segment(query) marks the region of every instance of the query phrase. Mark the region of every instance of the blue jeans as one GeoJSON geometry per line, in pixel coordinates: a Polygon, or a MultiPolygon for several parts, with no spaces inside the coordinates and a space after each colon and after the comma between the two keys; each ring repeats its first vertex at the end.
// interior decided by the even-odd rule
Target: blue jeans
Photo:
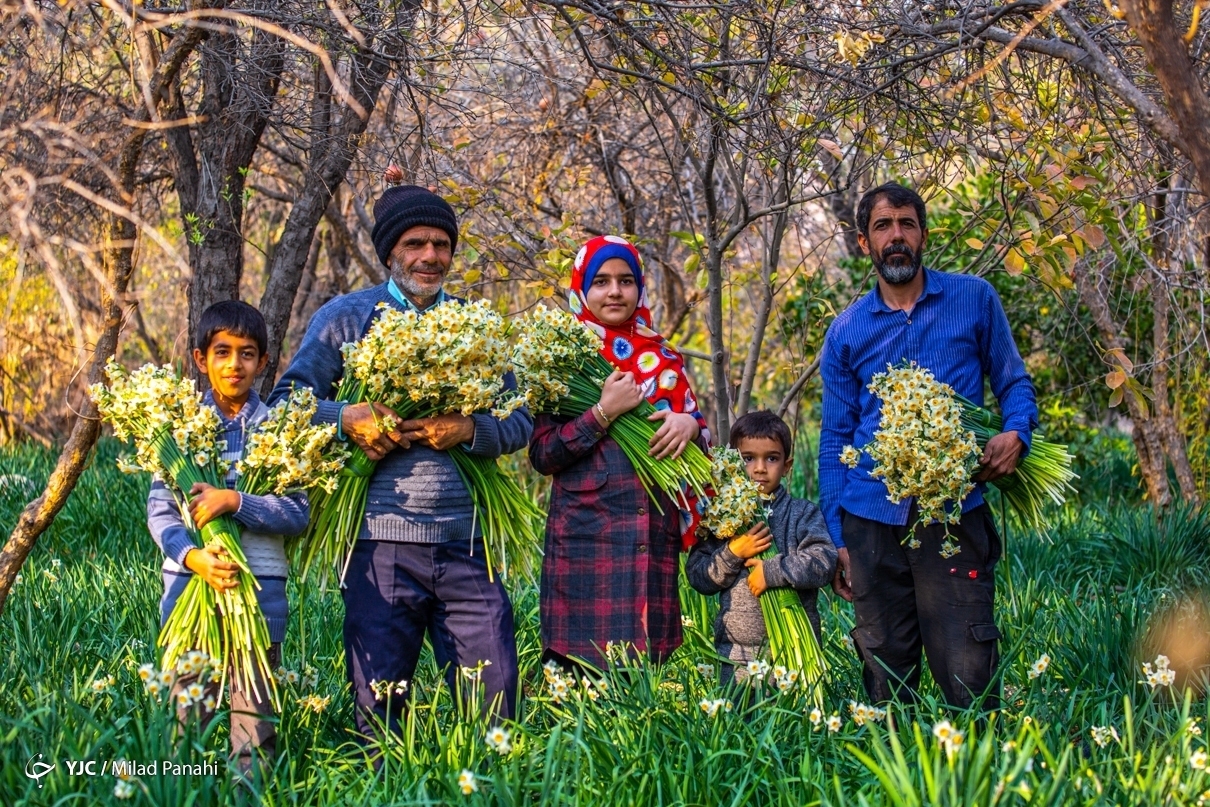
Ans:
{"type": "Polygon", "coordinates": [[[498,576],[489,582],[482,539],[475,539],[473,555],[470,540],[431,544],[402,543],[362,539],[355,544],[346,577],[344,639],[348,675],[354,693],[357,730],[366,737],[374,734],[375,717],[396,732],[407,694],[397,695],[393,686],[389,699],[372,690],[371,681],[412,683],[427,630],[438,667],[443,668],[450,688],[466,700],[480,686],[482,711],[494,717],[513,718],[517,706],[518,666],[512,606],[498,576]],[[463,667],[475,668],[481,661],[491,661],[482,670],[481,684],[475,685],[460,672],[463,667]]]}

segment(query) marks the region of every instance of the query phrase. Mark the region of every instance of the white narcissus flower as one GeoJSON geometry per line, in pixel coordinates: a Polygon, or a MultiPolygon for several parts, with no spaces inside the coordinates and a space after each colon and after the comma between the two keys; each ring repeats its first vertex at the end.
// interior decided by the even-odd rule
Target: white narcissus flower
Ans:
{"type": "Polygon", "coordinates": [[[1045,673],[1049,666],[1051,660],[1048,654],[1043,653],[1031,666],[1027,674],[1029,679],[1033,680],[1038,678],[1045,673]]]}
{"type": "Polygon", "coordinates": [[[478,785],[474,773],[468,769],[463,769],[460,774],[458,780],[458,785],[463,795],[469,796],[473,793],[478,791],[478,785]]]}
{"type": "Polygon", "coordinates": [[[1210,758],[1207,754],[1207,750],[1199,749],[1190,756],[1190,765],[1196,770],[1202,771],[1206,769],[1210,758]]]}
{"type": "Polygon", "coordinates": [[[838,714],[833,714],[827,718],[826,724],[827,728],[830,733],[835,733],[839,731],[844,723],[838,714]]]}
{"type": "Polygon", "coordinates": [[[485,738],[485,742],[489,749],[501,755],[507,755],[511,750],[511,734],[502,727],[498,726],[489,730],[485,738]]]}

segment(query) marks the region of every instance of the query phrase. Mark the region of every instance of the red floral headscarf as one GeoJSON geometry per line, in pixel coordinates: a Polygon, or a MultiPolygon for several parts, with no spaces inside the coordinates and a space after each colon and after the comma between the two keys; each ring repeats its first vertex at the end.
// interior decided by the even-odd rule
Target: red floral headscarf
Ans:
{"type": "MultiPolygon", "coordinates": [[[[710,433],[686,374],[682,356],[668,344],[664,338],[650,327],[652,319],[648,306],[641,258],[636,248],[623,238],[607,235],[593,238],[581,247],[574,262],[568,304],[575,316],[603,338],[602,356],[621,371],[633,373],[646,398],[655,408],[690,414],[697,420],[703,437],[709,442],[710,433]],[[616,326],[604,324],[587,307],[586,294],[602,264],[612,258],[622,258],[629,265],[639,288],[639,301],[628,321],[616,326]]],[[[682,546],[686,551],[694,542],[700,514],[695,498],[687,490],[692,511],[682,511],[682,546]]]]}

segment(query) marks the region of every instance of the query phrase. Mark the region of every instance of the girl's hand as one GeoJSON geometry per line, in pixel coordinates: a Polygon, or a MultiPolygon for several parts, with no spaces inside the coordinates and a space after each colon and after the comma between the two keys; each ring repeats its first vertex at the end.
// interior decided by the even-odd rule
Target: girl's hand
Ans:
{"type": "Polygon", "coordinates": [[[623,414],[632,410],[641,404],[644,399],[641,387],[637,384],[632,373],[614,370],[604,383],[599,404],[611,423],[623,414]]]}
{"type": "Polygon", "coordinates": [[[220,592],[238,587],[238,565],[227,560],[227,556],[222,549],[208,547],[201,549],[195,548],[190,550],[185,559],[185,566],[196,574],[215,590],[220,592]]]}
{"type": "Polygon", "coordinates": [[[189,493],[191,498],[188,504],[190,515],[197,529],[201,530],[206,524],[224,515],[238,511],[241,503],[238,491],[216,488],[206,483],[199,482],[194,484],[189,493]]]}
{"type": "Polygon", "coordinates": [[[680,456],[688,444],[697,438],[700,432],[700,428],[696,419],[688,413],[676,413],[669,410],[658,410],[647,418],[652,421],[663,421],[663,423],[651,439],[649,455],[661,459],[670,457],[674,459],[680,456]]]}

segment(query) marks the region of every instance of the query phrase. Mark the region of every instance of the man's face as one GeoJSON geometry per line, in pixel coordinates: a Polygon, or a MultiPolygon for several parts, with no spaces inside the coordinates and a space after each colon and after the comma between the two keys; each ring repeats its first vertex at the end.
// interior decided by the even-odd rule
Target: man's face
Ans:
{"type": "Polygon", "coordinates": [[[863,250],[870,255],[879,274],[886,282],[895,285],[905,284],[913,280],[921,269],[923,249],[928,233],[920,224],[913,206],[895,207],[883,196],[876,201],[871,211],[867,234],[859,234],[858,241],[863,250]]]}
{"type": "Polygon", "coordinates": [[[439,228],[423,225],[410,228],[402,234],[390,253],[389,264],[392,279],[413,302],[424,304],[431,302],[440,291],[452,260],[452,243],[446,232],[439,228]]]}

